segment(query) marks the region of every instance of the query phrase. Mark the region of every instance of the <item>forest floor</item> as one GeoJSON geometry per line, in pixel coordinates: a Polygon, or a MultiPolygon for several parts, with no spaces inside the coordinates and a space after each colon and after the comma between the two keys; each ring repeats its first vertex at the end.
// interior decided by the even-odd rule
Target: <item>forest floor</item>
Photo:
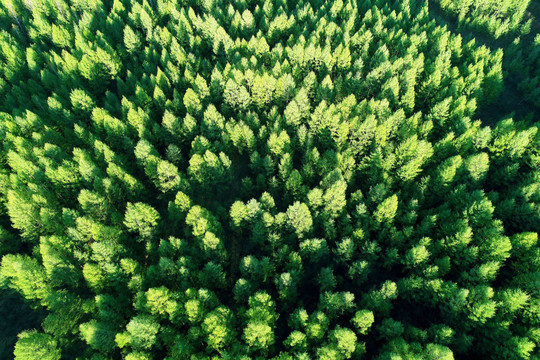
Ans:
{"type": "MultiPolygon", "coordinates": [[[[504,86],[502,91],[498,98],[491,103],[479,109],[479,114],[484,125],[493,126],[500,120],[504,118],[512,115],[515,120],[520,120],[528,116],[534,119],[539,114],[534,114],[534,107],[523,99],[522,94],[518,87],[519,81],[518,77],[505,71],[504,74],[504,86]]],[[[446,15],[437,3],[432,0],[428,0],[428,8],[430,16],[441,26],[447,26],[447,29],[456,34],[461,34],[464,43],[474,38],[478,45],[483,45],[495,52],[499,48],[506,50],[512,43],[515,38],[515,35],[508,35],[495,39],[488,35],[467,27],[459,27],[456,20],[446,15]]],[[[531,31],[526,35],[521,37],[521,42],[525,47],[532,43],[536,34],[540,33],[540,0],[532,0],[524,17],[523,23],[532,18],[531,31]]],[[[505,56],[503,57],[503,72],[505,67],[504,62],[512,60],[505,56]]]]}
{"type": "Polygon", "coordinates": [[[7,360],[13,359],[14,346],[17,339],[17,334],[24,330],[39,329],[44,316],[44,312],[39,310],[32,310],[27,302],[18,294],[11,290],[4,289],[0,289],[0,359],[7,360]]]}

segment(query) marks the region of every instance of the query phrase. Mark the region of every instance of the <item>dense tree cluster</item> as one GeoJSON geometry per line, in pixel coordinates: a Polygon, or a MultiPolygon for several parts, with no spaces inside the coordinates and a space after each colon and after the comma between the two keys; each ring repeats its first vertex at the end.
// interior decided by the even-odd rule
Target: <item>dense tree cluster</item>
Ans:
{"type": "Polygon", "coordinates": [[[529,19],[524,25],[522,22],[530,0],[434,0],[446,13],[455,17],[461,26],[469,26],[497,38],[509,34],[516,34],[520,32],[526,32],[530,31],[532,19],[529,19]]]}
{"type": "Polygon", "coordinates": [[[16,360],[278,359],[534,359],[540,344],[540,125],[506,118],[492,128],[482,126],[476,110],[497,98],[503,88],[502,50],[492,51],[438,26],[430,18],[425,4],[414,1],[171,0],[1,0],[0,13],[0,242],[1,250],[0,285],[14,289],[46,314],[40,328],[20,332],[14,352],[16,360]]]}
{"type": "Polygon", "coordinates": [[[516,77],[518,82],[518,86],[522,93],[522,98],[535,106],[537,110],[540,109],[540,34],[537,33],[532,43],[525,43],[519,38],[515,39],[505,55],[509,58],[507,69],[509,73],[516,77]]]}

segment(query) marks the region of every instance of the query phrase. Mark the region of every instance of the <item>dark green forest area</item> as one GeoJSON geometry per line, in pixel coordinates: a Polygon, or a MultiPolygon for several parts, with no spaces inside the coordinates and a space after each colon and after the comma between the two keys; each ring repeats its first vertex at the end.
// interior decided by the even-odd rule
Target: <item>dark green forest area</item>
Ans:
{"type": "Polygon", "coordinates": [[[20,360],[343,360],[347,359],[412,360],[493,359],[540,360],[540,2],[536,0],[259,0],[0,0],[0,358],[20,360]]]}

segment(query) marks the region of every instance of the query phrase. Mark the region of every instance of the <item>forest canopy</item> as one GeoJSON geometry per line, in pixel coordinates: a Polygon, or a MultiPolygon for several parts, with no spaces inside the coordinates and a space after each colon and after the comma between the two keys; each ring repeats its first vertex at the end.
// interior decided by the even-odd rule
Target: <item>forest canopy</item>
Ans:
{"type": "MultiPolygon", "coordinates": [[[[482,123],[483,113],[504,96],[508,68],[524,72],[519,84],[537,115],[540,39],[522,47],[518,38],[510,49],[515,56],[510,64],[504,49],[487,47],[433,21],[427,1],[339,0],[137,0],[0,0],[0,286],[11,299],[13,290],[43,316],[30,315],[35,324],[19,332],[12,353],[16,360],[272,359],[276,360],[415,359],[537,359],[540,353],[540,127],[533,114],[523,119],[504,113],[492,127],[482,123]]],[[[495,11],[495,1],[441,2],[442,8],[461,3],[459,18],[496,13],[509,31],[520,25],[528,1],[509,1],[495,11]]]]}
{"type": "Polygon", "coordinates": [[[523,18],[531,0],[453,0],[435,0],[442,9],[449,14],[457,18],[458,24],[466,26],[470,26],[486,34],[488,34],[496,38],[510,34],[522,32],[526,33],[530,31],[532,18],[523,23],[523,18]]]}

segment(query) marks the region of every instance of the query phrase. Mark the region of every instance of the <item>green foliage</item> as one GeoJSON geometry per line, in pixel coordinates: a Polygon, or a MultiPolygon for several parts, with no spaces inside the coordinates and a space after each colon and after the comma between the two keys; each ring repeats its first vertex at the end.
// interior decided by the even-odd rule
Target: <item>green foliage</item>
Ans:
{"type": "Polygon", "coordinates": [[[380,203],[374,213],[375,220],[380,223],[387,222],[391,222],[395,216],[397,211],[398,205],[398,199],[397,195],[393,195],[380,203]]]}
{"type": "Polygon", "coordinates": [[[133,29],[128,25],[126,25],[124,29],[123,38],[125,47],[128,52],[132,53],[136,51],[140,48],[141,44],[141,40],[137,33],[135,33],[133,29]]]}
{"type": "Polygon", "coordinates": [[[139,316],[132,318],[126,326],[127,331],[117,334],[115,340],[120,348],[127,346],[133,347],[135,349],[149,349],[154,345],[160,326],[158,323],[149,316],[139,315],[139,316]]]}
{"type": "Polygon", "coordinates": [[[448,13],[456,16],[462,26],[467,25],[489,34],[496,38],[498,38],[509,33],[516,33],[521,27],[521,23],[530,0],[519,1],[515,0],[496,1],[494,0],[483,1],[473,0],[461,1],[437,0],[442,9],[448,13]]]}
{"type": "Polygon", "coordinates": [[[232,324],[232,315],[230,310],[224,307],[219,307],[207,314],[202,324],[202,329],[206,336],[206,341],[210,349],[219,350],[230,344],[235,337],[234,330],[232,324]]]}
{"type": "Polygon", "coordinates": [[[356,348],[357,337],[354,332],[346,328],[342,328],[338,326],[336,329],[331,332],[330,337],[331,341],[334,343],[336,348],[342,357],[346,359],[350,358],[354,352],[356,348]]]}
{"type": "Polygon", "coordinates": [[[82,338],[94,349],[98,351],[104,352],[108,352],[114,349],[115,345],[115,341],[114,341],[116,333],[113,328],[109,325],[103,322],[99,322],[94,319],[89,322],[81,324],[79,328],[80,333],[82,338]]]}
{"type": "Polygon", "coordinates": [[[243,337],[250,351],[261,351],[264,353],[268,353],[269,347],[275,343],[274,327],[277,316],[275,313],[275,304],[269,295],[263,292],[259,292],[249,298],[249,308],[246,313],[247,321],[247,326],[244,328],[243,337]]]}
{"type": "Polygon", "coordinates": [[[359,310],[361,311],[357,311],[351,321],[357,329],[358,333],[363,335],[367,334],[368,331],[374,321],[374,317],[373,312],[372,312],[368,310],[359,310]]]}
{"type": "Polygon", "coordinates": [[[127,206],[124,218],[124,224],[130,232],[136,232],[141,235],[142,238],[147,238],[152,236],[159,219],[159,213],[149,205],[142,203],[127,203],[127,206]]]}
{"type": "MultiPolygon", "coordinates": [[[[441,19],[430,3],[414,1],[154,1],[0,1],[0,286],[23,297],[43,318],[29,330],[13,325],[10,340],[21,330],[14,352],[16,359],[331,359],[537,359],[540,342],[539,258],[540,205],[540,134],[534,115],[521,119],[522,108],[488,128],[478,120],[497,111],[493,103],[516,86],[506,73],[524,72],[516,81],[531,107],[540,99],[538,66],[540,38],[525,37],[502,49],[493,50],[454,33],[465,29],[438,26],[441,19]]],[[[473,25],[497,37],[518,32],[528,1],[438,1],[442,8],[457,17],[460,25],[473,25]]]]}
{"type": "Polygon", "coordinates": [[[287,218],[287,222],[290,228],[297,234],[299,238],[303,237],[305,233],[309,232],[313,224],[313,221],[308,207],[304,203],[296,202],[288,208],[286,214],[287,218]]]}
{"type": "Polygon", "coordinates": [[[19,335],[19,339],[15,347],[14,354],[16,360],[36,360],[40,359],[47,360],[57,360],[61,359],[61,352],[56,341],[55,341],[53,337],[47,334],[35,332],[23,332],[19,335]]]}

